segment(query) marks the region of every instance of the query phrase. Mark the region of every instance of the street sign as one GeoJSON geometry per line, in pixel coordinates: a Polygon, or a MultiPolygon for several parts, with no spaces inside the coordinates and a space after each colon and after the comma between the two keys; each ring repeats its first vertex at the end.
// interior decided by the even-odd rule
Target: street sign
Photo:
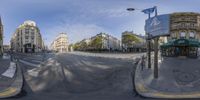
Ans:
{"type": "Polygon", "coordinates": [[[169,29],[170,25],[170,16],[169,14],[165,14],[163,15],[159,15],[146,20],[145,23],[145,29],[146,33],[153,37],[162,36],[170,35],[170,27],[169,29]]]}

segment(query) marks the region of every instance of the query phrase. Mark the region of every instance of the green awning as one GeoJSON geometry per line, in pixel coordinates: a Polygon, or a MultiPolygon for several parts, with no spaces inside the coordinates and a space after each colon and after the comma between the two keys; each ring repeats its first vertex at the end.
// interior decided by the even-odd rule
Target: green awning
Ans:
{"type": "Polygon", "coordinates": [[[200,47],[200,42],[198,40],[194,39],[189,39],[189,46],[196,47],[200,47]]]}
{"type": "Polygon", "coordinates": [[[196,39],[178,39],[174,40],[170,40],[169,42],[165,43],[162,45],[161,44],[161,48],[165,48],[179,46],[185,46],[196,47],[200,47],[200,42],[196,39]]]}
{"type": "Polygon", "coordinates": [[[168,41],[168,42],[161,45],[160,47],[162,48],[166,48],[173,47],[173,44],[174,40],[172,40],[168,41]]]}

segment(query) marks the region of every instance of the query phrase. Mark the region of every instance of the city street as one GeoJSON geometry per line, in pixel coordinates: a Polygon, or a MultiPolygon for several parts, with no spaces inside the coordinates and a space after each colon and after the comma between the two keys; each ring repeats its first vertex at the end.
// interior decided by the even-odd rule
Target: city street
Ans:
{"type": "MultiPolygon", "coordinates": [[[[33,100],[37,99],[41,100],[46,99],[50,99],[54,100],[57,99],[61,100],[66,98],[70,100],[100,100],[104,99],[111,100],[131,100],[135,98],[142,98],[135,93],[133,89],[132,76],[131,76],[134,72],[135,66],[135,62],[133,59],[111,58],[96,57],[80,55],[76,54],[76,55],[68,53],[63,53],[59,54],[52,55],[54,54],[47,54],[48,58],[42,65],[37,67],[29,65],[26,63],[18,63],[23,70],[24,80],[24,84],[22,92],[17,98],[26,100],[28,99],[33,100]]],[[[26,58],[25,55],[21,56],[17,55],[18,59],[26,58]]],[[[33,56],[32,59],[37,58],[37,56],[33,56]]]]}
{"type": "Polygon", "coordinates": [[[199,7],[200,1],[195,0],[185,1],[175,0],[171,1],[165,0],[92,0],[85,1],[81,0],[34,0],[30,1],[26,0],[3,0],[0,4],[0,99],[13,100],[164,100],[179,99],[192,100],[200,98],[200,14],[199,7]]]}

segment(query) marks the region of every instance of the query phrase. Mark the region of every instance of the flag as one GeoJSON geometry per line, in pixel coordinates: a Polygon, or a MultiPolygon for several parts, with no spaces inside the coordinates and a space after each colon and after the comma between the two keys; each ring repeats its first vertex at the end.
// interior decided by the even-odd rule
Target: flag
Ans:
{"type": "Polygon", "coordinates": [[[154,8],[150,8],[142,10],[142,12],[146,14],[150,14],[154,12],[156,8],[157,7],[152,7],[154,8]]]}

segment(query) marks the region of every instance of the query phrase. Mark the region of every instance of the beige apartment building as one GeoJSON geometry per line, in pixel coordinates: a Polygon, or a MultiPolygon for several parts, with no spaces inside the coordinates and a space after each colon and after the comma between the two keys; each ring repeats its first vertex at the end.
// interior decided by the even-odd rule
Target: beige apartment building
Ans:
{"type": "Polygon", "coordinates": [[[67,34],[65,33],[60,33],[52,43],[51,46],[51,50],[53,50],[61,53],[68,52],[68,41],[67,34]]]}
{"type": "Polygon", "coordinates": [[[162,55],[167,56],[180,56],[193,57],[197,57],[198,53],[198,51],[200,43],[199,44],[200,38],[200,13],[190,12],[175,12],[177,13],[172,13],[170,16],[170,36],[166,37],[168,38],[168,42],[166,44],[162,45],[161,44],[162,50],[162,55]]]}
{"type": "Polygon", "coordinates": [[[44,50],[44,45],[42,37],[39,29],[34,21],[28,20],[26,21],[17,28],[15,32],[12,36],[11,41],[11,50],[14,52],[31,53],[38,52],[42,52],[43,48],[44,50]]]}

